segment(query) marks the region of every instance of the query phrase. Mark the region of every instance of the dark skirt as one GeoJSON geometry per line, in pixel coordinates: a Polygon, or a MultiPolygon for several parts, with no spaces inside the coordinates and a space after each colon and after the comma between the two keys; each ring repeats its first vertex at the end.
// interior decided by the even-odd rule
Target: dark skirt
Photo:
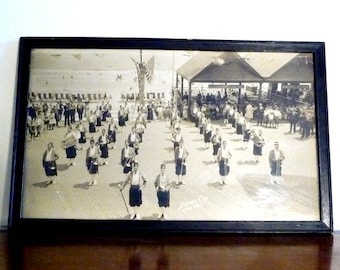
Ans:
{"type": "Polygon", "coordinates": [[[250,139],[250,134],[249,130],[247,131],[245,131],[243,136],[243,140],[244,142],[248,142],[250,139]]]}
{"type": "Polygon", "coordinates": [[[97,117],[96,124],[96,126],[101,126],[101,118],[99,117],[97,117]]]}
{"type": "Polygon", "coordinates": [[[121,126],[125,126],[125,117],[123,116],[119,116],[118,119],[118,125],[121,126]]]}
{"type": "Polygon", "coordinates": [[[115,143],[116,141],[116,131],[114,130],[109,130],[108,133],[109,142],[111,143],[115,143]]]}
{"type": "Polygon", "coordinates": [[[127,160],[125,157],[122,164],[123,166],[123,173],[126,174],[130,172],[131,172],[132,169],[131,162],[127,162],[127,160]]]}
{"type": "Polygon", "coordinates": [[[129,203],[131,207],[136,206],[140,206],[142,203],[142,192],[139,187],[139,185],[131,185],[129,192],[129,203]]]}
{"type": "Polygon", "coordinates": [[[235,128],[236,124],[236,119],[234,118],[230,118],[230,123],[233,125],[231,126],[235,128]]]}
{"type": "Polygon", "coordinates": [[[279,161],[272,161],[271,164],[271,175],[276,176],[281,176],[282,174],[282,169],[281,165],[279,161]]]}
{"type": "Polygon", "coordinates": [[[236,127],[236,134],[241,135],[243,134],[243,128],[242,124],[237,124],[236,127]]]}
{"type": "Polygon", "coordinates": [[[211,131],[207,131],[209,132],[205,132],[204,135],[204,141],[205,143],[209,143],[210,141],[210,140],[212,133],[211,131]]]}
{"type": "Polygon", "coordinates": [[[82,144],[86,143],[86,136],[85,132],[80,132],[80,137],[78,141],[78,142],[82,144]]]}
{"type": "Polygon", "coordinates": [[[88,158],[86,163],[88,171],[91,174],[97,174],[99,173],[98,166],[98,162],[96,158],[92,158],[90,157],[88,158]]]}
{"type": "Polygon", "coordinates": [[[200,134],[203,134],[203,127],[201,127],[199,128],[200,134]]]}
{"type": "Polygon", "coordinates": [[[148,109],[147,114],[147,120],[152,121],[154,118],[153,114],[153,110],[152,109],[148,109]]]}
{"type": "Polygon", "coordinates": [[[215,143],[217,144],[213,144],[213,154],[214,156],[217,155],[218,151],[220,147],[220,143],[215,143]]]}
{"type": "Polygon", "coordinates": [[[54,161],[45,161],[44,164],[44,168],[46,176],[57,176],[57,169],[56,162],[54,161]]]}
{"type": "Polygon", "coordinates": [[[176,164],[175,171],[176,175],[186,175],[186,165],[182,163],[182,159],[178,159],[176,160],[176,164]]]}
{"type": "Polygon", "coordinates": [[[262,156],[262,148],[263,148],[262,146],[258,146],[254,144],[253,147],[253,154],[257,156],[262,156]]]}
{"type": "Polygon", "coordinates": [[[75,158],[77,154],[76,150],[76,146],[73,146],[66,148],[66,157],[69,158],[75,158]]]}
{"type": "Polygon", "coordinates": [[[108,145],[106,144],[100,144],[101,155],[99,156],[102,158],[107,158],[109,157],[108,150],[108,145]]]}
{"type": "Polygon", "coordinates": [[[158,203],[159,207],[169,207],[170,193],[168,190],[158,190],[157,193],[158,203]]]}
{"type": "Polygon", "coordinates": [[[228,165],[224,160],[221,160],[219,163],[219,173],[221,176],[225,176],[229,175],[230,169],[229,163],[228,165]]]}
{"type": "Polygon", "coordinates": [[[91,123],[93,122],[89,123],[89,132],[91,133],[95,133],[96,131],[95,123],[91,123]]]}

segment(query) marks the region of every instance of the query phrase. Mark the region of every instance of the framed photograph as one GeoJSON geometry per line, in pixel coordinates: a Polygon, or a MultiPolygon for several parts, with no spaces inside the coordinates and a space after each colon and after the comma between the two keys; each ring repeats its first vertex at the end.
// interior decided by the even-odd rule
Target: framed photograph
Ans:
{"type": "Polygon", "coordinates": [[[320,42],[198,40],[122,38],[83,38],[21,37],[19,51],[11,197],[9,225],[10,230],[28,235],[38,234],[48,227],[48,234],[101,233],[332,233],[331,180],[329,154],[325,51],[325,44],[320,42]]]}

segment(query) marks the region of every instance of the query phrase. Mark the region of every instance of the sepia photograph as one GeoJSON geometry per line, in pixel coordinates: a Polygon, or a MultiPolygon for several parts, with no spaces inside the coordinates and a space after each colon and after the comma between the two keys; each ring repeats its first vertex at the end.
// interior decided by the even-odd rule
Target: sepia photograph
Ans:
{"type": "Polygon", "coordinates": [[[318,75],[323,72],[322,61],[309,44],[271,47],[267,44],[236,45],[232,42],[188,43],[176,41],[164,46],[162,41],[154,42],[110,40],[111,47],[94,45],[76,46],[66,41],[55,45],[50,41],[47,46],[32,46],[23,55],[24,76],[19,80],[18,92],[21,118],[17,121],[18,147],[23,146],[16,158],[22,173],[16,174],[14,196],[19,200],[15,215],[18,219],[45,220],[125,221],[130,224],[152,221],[163,224],[169,222],[242,222],[266,222],[284,224],[291,222],[304,222],[325,225],[327,231],[331,227],[329,175],[322,168],[328,168],[327,108],[324,99],[326,90],[325,83],[318,75]]]}

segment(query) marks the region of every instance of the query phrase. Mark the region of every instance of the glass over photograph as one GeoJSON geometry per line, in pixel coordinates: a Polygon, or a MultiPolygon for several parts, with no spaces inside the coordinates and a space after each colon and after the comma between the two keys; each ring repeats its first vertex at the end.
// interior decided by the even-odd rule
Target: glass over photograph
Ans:
{"type": "Polygon", "coordinates": [[[28,97],[26,137],[25,143],[21,218],[106,220],[243,221],[320,221],[320,216],[317,129],[315,113],[314,65],[312,53],[277,52],[257,52],[129,49],[82,49],[36,48],[31,51],[28,97]]]}

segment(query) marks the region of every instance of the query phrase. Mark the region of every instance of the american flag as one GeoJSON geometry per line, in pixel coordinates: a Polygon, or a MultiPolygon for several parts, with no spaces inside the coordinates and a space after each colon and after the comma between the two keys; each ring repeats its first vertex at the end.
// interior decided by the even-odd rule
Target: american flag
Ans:
{"type": "Polygon", "coordinates": [[[139,81],[143,80],[144,74],[146,78],[146,81],[147,79],[148,83],[152,83],[154,70],[154,56],[152,56],[147,63],[142,63],[138,62],[134,59],[131,56],[131,58],[134,63],[136,67],[137,75],[139,81]]]}
{"type": "Polygon", "coordinates": [[[152,83],[153,79],[154,65],[154,56],[152,56],[147,63],[145,69],[146,67],[146,78],[148,82],[148,83],[152,83]]]}

